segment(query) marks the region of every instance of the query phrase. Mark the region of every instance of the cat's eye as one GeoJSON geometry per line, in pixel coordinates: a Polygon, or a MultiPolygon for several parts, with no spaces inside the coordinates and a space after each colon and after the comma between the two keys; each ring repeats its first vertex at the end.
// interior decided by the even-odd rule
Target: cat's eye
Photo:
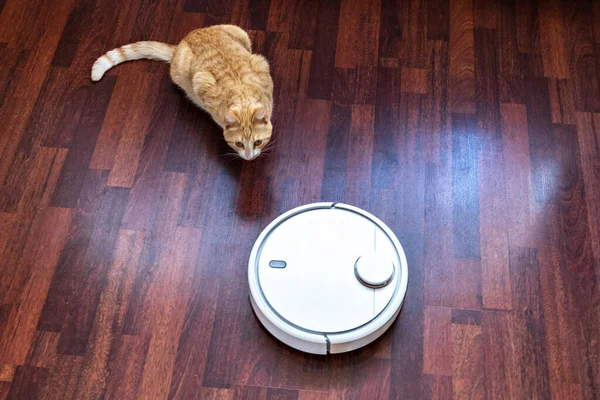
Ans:
{"type": "Polygon", "coordinates": [[[242,142],[238,141],[239,142],[235,142],[235,145],[240,148],[243,148],[244,146],[244,144],[242,142]]]}
{"type": "Polygon", "coordinates": [[[254,142],[254,146],[256,147],[260,146],[263,142],[262,140],[257,140],[254,142]]]}

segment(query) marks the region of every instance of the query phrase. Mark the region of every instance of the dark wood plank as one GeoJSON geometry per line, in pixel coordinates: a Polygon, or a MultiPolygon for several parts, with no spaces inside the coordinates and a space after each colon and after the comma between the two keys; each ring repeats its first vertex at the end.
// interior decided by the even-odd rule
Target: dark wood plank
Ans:
{"type": "Polygon", "coordinates": [[[11,382],[0,382],[0,399],[4,400],[6,399],[8,395],[10,390],[11,382]]]}
{"type": "Polygon", "coordinates": [[[596,144],[600,143],[600,115],[596,114],[577,113],[577,129],[581,162],[581,169],[584,181],[587,207],[589,226],[594,255],[596,259],[600,259],[600,164],[600,147],[596,144]]]}
{"type": "Polygon", "coordinates": [[[449,40],[450,20],[449,1],[445,0],[436,0],[428,2],[427,17],[427,38],[430,40],[449,40]]]}
{"type": "MultiPolygon", "coordinates": [[[[169,43],[177,44],[187,36],[192,30],[203,28],[205,24],[206,14],[202,13],[188,12],[182,12],[176,22],[171,25],[171,31],[169,35],[169,43]]],[[[167,76],[166,72],[163,76],[167,76]]]]}
{"type": "Polygon", "coordinates": [[[393,378],[391,375],[391,361],[387,359],[370,358],[364,361],[364,365],[360,369],[356,369],[351,376],[348,387],[344,393],[344,399],[357,400],[365,398],[382,399],[390,399],[390,382],[393,378]]]}
{"type": "Polygon", "coordinates": [[[475,28],[496,29],[498,22],[497,13],[497,9],[499,1],[473,0],[473,14],[474,26],[475,28]]]}
{"type": "Polygon", "coordinates": [[[568,282],[567,296],[571,296],[572,317],[574,321],[578,321],[580,327],[576,335],[579,347],[584,346],[586,350],[578,361],[580,372],[580,380],[584,397],[592,396],[600,381],[600,375],[592,367],[598,360],[597,352],[598,348],[597,344],[589,340],[594,336],[593,329],[600,321],[600,315],[596,312],[594,304],[600,299],[600,293],[598,289],[598,263],[593,254],[593,246],[589,229],[589,220],[586,201],[580,151],[574,127],[569,125],[556,125],[555,130],[558,158],[561,167],[560,184],[561,191],[560,198],[560,229],[562,233],[563,266],[563,273],[568,282]]]}
{"type": "Polygon", "coordinates": [[[56,361],[57,356],[56,349],[60,333],[50,332],[46,332],[38,330],[29,352],[26,363],[34,367],[45,368],[52,368],[56,361]]]}
{"type": "Polygon", "coordinates": [[[48,378],[49,372],[47,369],[27,366],[21,366],[17,368],[13,382],[6,398],[12,400],[28,398],[40,398],[41,396],[42,390],[48,378]]]}
{"type": "Polygon", "coordinates": [[[266,30],[267,28],[269,12],[271,0],[248,0],[248,11],[250,23],[249,28],[253,30],[266,30]]]}
{"type": "Polygon", "coordinates": [[[0,107],[2,107],[6,98],[7,93],[12,90],[11,85],[18,83],[19,77],[24,72],[23,69],[25,63],[29,56],[29,50],[9,49],[5,46],[0,48],[0,56],[4,61],[5,65],[0,70],[0,107]]]}
{"type": "Polygon", "coordinates": [[[395,149],[395,136],[389,133],[398,129],[398,124],[397,120],[398,110],[397,103],[400,96],[401,78],[401,70],[393,68],[379,68],[376,98],[375,130],[373,156],[372,179],[372,189],[376,188],[383,189],[391,185],[393,178],[393,171],[396,169],[399,162],[399,156],[395,149]]]}
{"type": "Polygon", "coordinates": [[[48,6],[48,3],[32,1],[18,2],[13,1],[3,5],[2,15],[0,15],[0,20],[4,28],[0,32],[0,42],[9,44],[9,47],[16,48],[32,48],[31,40],[38,40],[44,28],[44,24],[40,22],[36,23],[36,19],[40,14],[41,9],[48,6]]]}
{"type": "Polygon", "coordinates": [[[69,309],[76,306],[75,298],[79,277],[84,267],[83,261],[91,236],[94,226],[95,214],[99,207],[105,190],[105,186],[108,174],[101,171],[90,170],[87,175],[77,203],[69,230],[69,234],[60,255],[59,259],[38,324],[38,329],[43,331],[60,332],[69,309]]]}
{"type": "Polygon", "coordinates": [[[484,357],[482,338],[482,327],[475,325],[452,324],[452,356],[453,357],[452,368],[453,395],[458,398],[468,397],[477,398],[484,398],[486,389],[484,369],[484,357]]]}
{"type": "Polygon", "coordinates": [[[351,128],[348,134],[348,161],[346,165],[346,176],[344,201],[357,207],[370,208],[371,200],[369,194],[371,182],[371,171],[373,147],[374,129],[374,107],[369,105],[356,105],[352,107],[351,128]]]}
{"type": "Polygon", "coordinates": [[[347,177],[346,172],[347,166],[349,162],[348,152],[349,148],[349,133],[351,128],[352,108],[348,106],[334,104],[331,113],[331,120],[327,136],[326,159],[323,178],[325,182],[321,189],[321,198],[334,202],[344,202],[344,197],[347,177]]]}
{"type": "Polygon", "coordinates": [[[451,318],[452,324],[469,325],[481,325],[481,312],[472,310],[467,310],[453,309],[451,313],[451,318]]]}
{"type": "Polygon", "coordinates": [[[523,53],[540,53],[540,28],[538,0],[530,0],[532,1],[519,2],[515,1],[515,12],[517,31],[517,35],[519,51],[523,53]]]}
{"type": "Polygon", "coordinates": [[[145,363],[140,386],[140,396],[153,398],[166,396],[172,386],[171,374],[166,375],[164,371],[172,371],[176,359],[179,340],[184,322],[185,311],[192,289],[191,283],[198,249],[198,243],[200,235],[199,230],[192,228],[182,227],[176,229],[172,237],[174,245],[158,259],[157,276],[148,291],[146,312],[152,315],[157,322],[154,326],[144,328],[151,332],[147,358],[145,363]]]}
{"type": "Polygon", "coordinates": [[[475,113],[475,66],[472,1],[466,0],[450,0],[449,64],[449,106],[451,111],[455,113],[475,113]]]}
{"type": "Polygon", "coordinates": [[[439,400],[453,398],[453,386],[452,377],[448,376],[425,375],[425,388],[424,392],[426,398],[439,400]]]}
{"type": "Polygon", "coordinates": [[[569,279],[565,269],[561,246],[562,239],[560,210],[555,206],[551,205],[535,208],[533,215],[536,221],[543,217],[546,222],[541,233],[534,238],[534,245],[539,249],[537,253],[537,261],[539,265],[539,276],[542,293],[544,300],[543,305],[544,331],[553,332],[553,335],[546,335],[546,346],[548,357],[548,369],[551,392],[557,396],[563,396],[564,389],[569,387],[578,388],[581,393],[578,365],[577,338],[570,333],[571,319],[570,303],[568,291],[564,289],[568,286],[569,279]]]}
{"type": "Polygon", "coordinates": [[[62,355],[56,357],[49,371],[49,375],[40,397],[43,398],[71,398],[75,397],[75,393],[81,374],[83,363],[83,357],[75,356],[62,355]]]}
{"type": "Polygon", "coordinates": [[[115,255],[107,273],[106,282],[99,302],[97,311],[95,315],[89,342],[86,349],[86,357],[88,361],[83,366],[81,372],[81,378],[77,384],[75,392],[76,397],[80,398],[88,396],[97,398],[103,394],[107,384],[107,376],[97,372],[107,370],[109,365],[111,352],[114,342],[114,332],[119,330],[127,304],[128,296],[131,292],[131,288],[135,271],[144,240],[144,234],[140,232],[120,230],[116,246],[115,255]]]}
{"type": "Polygon", "coordinates": [[[575,110],[576,108],[574,98],[572,95],[573,91],[572,81],[563,79],[548,79],[551,110],[553,123],[564,124],[575,124],[575,110]]]}
{"type": "Polygon", "coordinates": [[[553,130],[551,119],[548,85],[546,79],[534,79],[527,80],[525,85],[526,93],[527,118],[529,137],[529,149],[531,158],[532,190],[535,201],[542,203],[556,203],[558,196],[558,189],[553,183],[558,177],[559,172],[555,169],[545,167],[549,161],[556,160],[553,130]]]}
{"type": "Polygon", "coordinates": [[[338,400],[343,399],[343,393],[337,392],[331,391],[333,392],[306,391],[300,390],[298,398],[300,400],[338,400]]]}
{"type": "MultiPolygon", "coordinates": [[[[594,19],[594,21],[597,21],[599,16],[600,16],[600,4],[596,2],[594,2],[592,6],[592,16],[594,19]]],[[[594,37],[596,43],[600,42],[600,26],[596,23],[594,23],[592,29],[593,27],[594,37]]]]}
{"type": "Polygon", "coordinates": [[[128,195],[128,190],[120,188],[111,188],[106,190],[99,207],[90,238],[93,245],[88,247],[82,262],[85,267],[76,278],[78,283],[74,301],[76,305],[67,315],[61,331],[61,337],[58,344],[58,352],[62,354],[82,355],[85,351],[102,291],[110,261],[118,235],[120,222],[123,215],[128,195]]]}
{"type": "MultiPolygon", "coordinates": [[[[531,381],[522,382],[520,373],[516,378],[521,381],[517,383],[526,387],[516,388],[517,390],[523,390],[525,396],[544,397],[549,395],[548,357],[545,351],[544,313],[541,302],[540,266],[536,250],[529,248],[510,248],[510,262],[512,289],[513,308],[516,312],[512,320],[508,316],[508,321],[515,324],[514,328],[507,328],[514,330],[516,337],[513,343],[520,347],[514,354],[506,355],[506,362],[513,362],[521,368],[521,366],[529,365],[533,367],[531,373],[535,378],[531,381]]],[[[498,331],[492,332],[491,330],[484,336],[493,335],[497,338],[498,331]]],[[[487,328],[487,314],[484,314],[483,326],[487,328]]],[[[502,314],[493,314],[498,320],[502,322],[502,314]]],[[[509,374],[514,374],[513,370],[509,370],[509,374]]]]}
{"type": "Polygon", "coordinates": [[[70,67],[77,52],[79,44],[86,32],[86,27],[92,24],[93,11],[97,4],[97,1],[83,1],[76,5],[71,11],[64,30],[57,47],[52,60],[52,65],[60,67],[70,67]]]}
{"type": "MultiPolygon", "coordinates": [[[[42,86],[55,49],[72,5],[70,1],[66,1],[54,6],[49,6],[46,15],[47,19],[54,22],[48,27],[32,49],[23,67],[24,73],[18,77],[18,85],[11,86],[15,90],[6,94],[13,101],[5,101],[0,110],[0,114],[4,116],[6,122],[3,126],[4,132],[11,132],[11,135],[0,135],[0,182],[4,181],[15,154],[15,150],[25,133],[24,129],[34,107],[40,90],[42,86]],[[21,93],[29,93],[22,97],[21,93]]],[[[15,9],[22,11],[23,3],[11,2],[15,9]]],[[[11,28],[18,27],[18,25],[10,22],[2,22],[2,26],[7,26],[11,28]]],[[[2,16],[9,15],[4,9],[2,16]]]]}
{"type": "Polygon", "coordinates": [[[548,1],[543,1],[539,3],[539,23],[541,51],[544,67],[544,76],[556,78],[569,78],[570,74],[565,43],[565,31],[561,4],[561,0],[552,0],[548,1]]]}
{"type": "Polygon", "coordinates": [[[482,285],[483,273],[481,260],[471,259],[454,259],[449,264],[452,271],[452,298],[451,303],[454,307],[462,309],[477,310],[481,309],[483,301],[482,296],[482,285]]]}
{"type": "Polygon", "coordinates": [[[191,104],[185,102],[174,111],[177,116],[173,127],[171,136],[168,146],[168,150],[164,166],[164,170],[170,172],[192,172],[198,169],[202,159],[209,156],[206,151],[202,149],[206,145],[202,140],[202,135],[218,135],[218,131],[214,127],[209,119],[206,115],[191,104]]]}
{"type": "MultiPolygon", "coordinates": [[[[66,155],[66,149],[55,149],[43,148],[29,158],[30,162],[25,168],[6,182],[5,189],[23,187],[13,193],[7,191],[1,203],[19,216],[26,215],[30,217],[21,222],[18,218],[5,219],[6,236],[0,248],[4,250],[3,255],[4,259],[9,261],[0,266],[2,273],[0,277],[3,286],[14,277],[15,272],[25,278],[26,273],[19,274],[15,264],[21,256],[27,236],[40,208],[47,206],[52,192],[55,186],[66,155]],[[13,199],[13,195],[18,196],[13,199]]],[[[13,293],[2,291],[2,297],[5,302],[13,302],[16,298],[13,293]]]]}
{"type": "Polygon", "coordinates": [[[403,32],[401,53],[399,57],[402,61],[402,65],[406,67],[423,69],[428,67],[431,44],[428,40],[426,31],[427,25],[426,13],[427,11],[427,2],[422,0],[401,1],[401,9],[403,32]]]}
{"type": "Polygon", "coordinates": [[[156,180],[150,179],[142,183],[147,187],[143,190],[148,190],[148,186],[157,185],[152,188],[161,192],[160,196],[167,200],[164,202],[151,204],[147,209],[131,213],[131,199],[127,206],[123,220],[123,224],[130,229],[156,231],[156,235],[145,241],[140,258],[139,265],[136,271],[130,301],[124,316],[122,332],[126,334],[141,334],[147,326],[144,320],[144,315],[146,308],[147,297],[153,294],[150,290],[153,286],[156,276],[162,270],[157,266],[161,256],[161,247],[157,247],[157,244],[168,238],[172,238],[175,233],[183,199],[185,182],[181,174],[169,173],[160,175],[156,180]]]}
{"type": "Polygon", "coordinates": [[[142,40],[153,40],[166,42],[174,19],[170,16],[162,13],[158,10],[174,10],[179,3],[183,3],[179,0],[164,0],[162,1],[149,3],[142,7],[140,7],[136,18],[134,24],[131,41],[134,42],[142,40]]]}
{"type": "Polygon", "coordinates": [[[452,191],[452,171],[450,115],[447,106],[448,95],[447,86],[448,79],[447,70],[447,63],[448,51],[446,42],[437,42],[432,53],[431,91],[428,96],[429,110],[425,115],[431,117],[423,119],[423,128],[430,132],[425,141],[426,154],[425,187],[425,254],[424,258],[425,266],[425,304],[433,306],[452,306],[452,270],[439,260],[453,258],[452,217],[453,210],[452,191]]]}
{"type": "Polygon", "coordinates": [[[271,32],[288,32],[292,24],[296,24],[299,22],[294,19],[297,1],[293,0],[271,0],[269,12],[269,16],[267,26],[267,30],[271,32]]]}
{"type": "Polygon", "coordinates": [[[397,0],[382,0],[381,2],[379,38],[379,57],[394,58],[399,58],[400,56],[403,35],[403,28],[401,24],[401,2],[397,0]]]}
{"type": "Polygon", "coordinates": [[[332,88],[332,100],[339,103],[346,104],[375,104],[375,83],[377,79],[377,67],[365,66],[359,66],[355,68],[335,68],[334,72],[332,88]]]}
{"type": "Polygon", "coordinates": [[[307,97],[315,99],[331,99],[331,94],[333,70],[335,64],[336,52],[336,48],[335,43],[338,36],[338,23],[340,12],[340,6],[341,0],[334,0],[320,3],[317,20],[315,39],[311,61],[310,72],[307,91],[307,97]]]}
{"type": "Polygon", "coordinates": [[[452,168],[451,163],[447,162],[440,165],[428,165],[426,170],[425,193],[426,210],[425,217],[425,304],[429,306],[453,306],[453,272],[446,262],[442,262],[439,260],[450,260],[453,256],[453,231],[452,168]]]}
{"type": "Polygon", "coordinates": [[[143,369],[148,351],[149,339],[139,336],[123,335],[119,335],[114,338],[113,346],[112,344],[107,369],[108,373],[106,386],[103,394],[108,398],[127,398],[136,397],[140,386],[143,369]]]}
{"type": "Polygon", "coordinates": [[[151,113],[154,108],[153,106],[160,92],[159,87],[161,80],[152,74],[146,74],[139,83],[141,88],[143,88],[139,94],[141,101],[136,102],[136,106],[128,107],[129,112],[124,119],[127,123],[123,129],[120,140],[113,153],[113,163],[108,180],[108,185],[129,188],[133,186],[135,176],[138,169],[138,163],[143,147],[148,126],[151,121],[149,118],[145,118],[145,114],[151,113]]]}
{"type": "MultiPolygon", "coordinates": [[[[157,89],[157,99],[151,112],[152,116],[148,124],[143,143],[140,150],[137,163],[137,168],[133,177],[134,187],[142,181],[152,179],[158,175],[164,167],[166,163],[170,141],[178,113],[180,101],[184,101],[178,88],[174,86],[168,76],[163,76],[157,89]]],[[[195,110],[200,114],[200,110],[195,110]]]]}
{"type": "Polygon", "coordinates": [[[478,180],[477,155],[477,150],[479,146],[476,119],[469,115],[452,114],[452,184],[453,212],[453,222],[454,256],[463,259],[480,259],[480,236],[478,180]]]}
{"type": "Polygon", "coordinates": [[[3,186],[4,193],[0,200],[0,209],[6,212],[34,212],[35,208],[41,204],[48,205],[50,195],[56,186],[58,177],[66,159],[67,153],[65,149],[42,148],[34,154],[29,154],[21,153],[16,156],[11,167],[11,173],[7,178],[3,186]],[[29,186],[22,183],[27,182],[29,186]]]}
{"type": "Polygon", "coordinates": [[[74,208],[80,193],[94,149],[97,137],[100,131],[116,79],[109,77],[105,77],[100,85],[94,85],[87,100],[86,105],[76,129],[76,134],[70,147],[71,151],[67,155],[63,169],[52,198],[51,205],[54,206],[74,208]]]}
{"type": "Polygon", "coordinates": [[[506,206],[510,211],[507,215],[508,219],[508,239],[511,246],[523,246],[533,245],[530,230],[533,222],[530,207],[532,196],[531,179],[532,179],[530,158],[526,107],[518,104],[501,104],[501,117],[503,148],[512,150],[503,152],[504,158],[506,206]]]}
{"type": "Polygon", "coordinates": [[[572,75],[577,78],[573,80],[575,91],[575,106],[577,111],[600,112],[600,66],[598,62],[598,54],[599,48],[593,37],[591,26],[598,23],[592,19],[592,4],[584,2],[564,3],[564,18],[567,24],[565,34],[566,62],[572,75]]]}
{"type": "Polygon", "coordinates": [[[294,2],[294,8],[293,13],[299,17],[292,19],[291,25],[289,28],[289,40],[288,47],[291,49],[312,50],[315,44],[315,38],[317,27],[317,18],[319,11],[320,2],[313,0],[303,0],[294,2]]]}
{"type": "Polygon", "coordinates": [[[478,160],[478,178],[479,202],[487,206],[480,208],[480,233],[482,280],[482,303],[484,308],[499,309],[511,309],[512,305],[508,255],[510,226],[509,221],[506,194],[504,187],[506,183],[504,159],[498,153],[480,153],[478,160]]]}
{"type": "Polygon", "coordinates": [[[0,360],[4,363],[23,365],[35,335],[36,326],[52,278],[52,274],[57,263],[60,250],[68,232],[68,228],[71,218],[71,211],[63,209],[49,209],[45,212],[41,212],[37,217],[31,228],[25,244],[23,255],[17,260],[12,260],[16,267],[16,272],[7,291],[9,295],[14,292],[13,299],[8,298],[3,300],[14,305],[1,329],[0,342],[0,360]],[[22,274],[26,274],[24,278],[19,279],[22,274]]]}
{"type": "Polygon", "coordinates": [[[335,66],[339,68],[353,68],[357,66],[376,66],[378,61],[378,46],[380,19],[379,8],[380,0],[372,0],[362,1],[357,3],[351,0],[341,0],[338,31],[337,38],[335,60],[335,66]],[[364,43],[364,46],[356,46],[359,42],[364,43]]]}
{"type": "Polygon", "coordinates": [[[423,373],[431,375],[442,376],[452,376],[452,314],[452,310],[448,308],[438,307],[426,307],[424,318],[424,338],[423,373]]]}
{"type": "MultiPolygon", "coordinates": [[[[135,22],[140,8],[142,4],[142,0],[132,0],[132,1],[122,4],[117,15],[112,18],[110,25],[112,28],[110,34],[104,44],[104,48],[101,52],[105,52],[128,43],[132,42],[132,34],[135,26],[135,22]]],[[[116,71],[112,71],[108,74],[114,74],[116,71]]]]}
{"type": "Polygon", "coordinates": [[[499,73],[498,80],[500,101],[504,102],[523,103],[522,96],[522,80],[520,76],[519,53],[519,45],[517,33],[517,28],[515,16],[515,2],[507,1],[497,1],[496,8],[498,22],[497,29],[498,41],[497,39],[498,53],[498,69],[499,73]]]}
{"type": "MultiPolygon", "coordinates": [[[[205,279],[204,263],[199,262],[193,276],[192,287],[198,287],[193,292],[187,306],[185,318],[180,337],[177,352],[177,356],[173,369],[173,373],[169,395],[175,398],[185,398],[196,395],[202,388],[202,379],[198,379],[204,374],[204,370],[198,371],[196,366],[206,365],[209,348],[205,344],[209,342],[215,316],[220,284],[220,279],[205,279]]],[[[204,249],[200,247],[198,251],[200,252],[204,249]]]]}
{"type": "Polygon", "coordinates": [[[481,142],[482,148],[496,152],[501,145],[499,126],[500,117],[499,108],[497,47],[496,30],[482,28],[474,30],[474,44],[477,55],[475,59],[475,73],[477,77],[476,88],[476,106],[478,118],[478,123],[481,130],[481,134],[485,139],[481,142]]]}
{"type": "MultiPolygon", "coordinates": [[[[114,85],[113,91],[110,97],[105,117],[103,121],[95,144],[93,153],[88,166],[93,169],[110,170],[114,167],[115,161],[115,155],[120,141],[125,133],[136,132],[138,126],[134,125],[132,128],[130,119],[137,119],[138,123],[141,117],[142,119],[141,124],[146,123],[146,119],[142,117],[142,113],[147,110],[151,106],[146,106],[146,109],[137,102],[134,106],[130,106],[131,96],[142,97],[142,93],[144,89],[142,82],[147,75],[142,72],[141,65],[124,64],[122,67],[128,67],[133,65],[133,68],[124,69],[120,70],[119,76],[114,85]]],[[[105,85],[104,79],[96,85],[105,85]]],[[[149,82],[148,77],[145,82],[149,82]]]]}
{"type": "Polygon", "coordinates": [[[427,94],[429,91],[429,81],[428,72],[426,69],[410,68],[403,68],[401,78],[401,91],[405,92],[421,94],[427,94]]]}
{"type": "Polygon", "coordinates": [[[530,330],[534,324],[528,323],[526,314],[520,312],[516,314],[501,312],[484,312],[482,318],[482,326],[483,346],[485,350],[485,372],[487,379],[487,396],[498,399],[507,397],[516,398],[535,396],[549,396],[548,387],[539,387],[540,383],[547,379],[544,375],[544,365],[539,363],[537,351],[539,347],[538,342],[543,339],[530,330]],[[535,376],[535,379],[529,379],[530,376],[535,376]]]}
{"type": "Polygon", "coordinates": [[[298,400],[298,392],[295,390],[284,389],[268,388],[266,394],[266,400],[298,400]]]}
{"type": "Polygon", "coordinates": [[[208,8],[208,1],[206,0],[185,0],[184,5],[183,11],[185,12],[198,13],[203,13],[207,12],[208,8]]]}

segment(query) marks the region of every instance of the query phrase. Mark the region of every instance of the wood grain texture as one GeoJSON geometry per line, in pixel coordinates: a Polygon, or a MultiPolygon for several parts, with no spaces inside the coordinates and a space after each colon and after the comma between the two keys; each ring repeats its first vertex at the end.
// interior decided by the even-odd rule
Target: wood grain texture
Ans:
{"type": "Polygon", "coordinates": [[[498,153],[483,153],[479,155],[478,164],[479,198],[480,204],[485,206],[480,208],[481,267],[482,271],[482,303],[484,308],[499,309],[511,309],[512,305],[508,250],[509,246],[509,240],[508,233],[510,229],[507,218],[509,211],[506,207],[505,181],[503,167],[503,160],[498,153]]]}
{"type": "Polygon", "coordinates": [[[424,352],[423,373],[428,374],[442,376],[452,376],[452,326],[452,310],[448,308],[436,307],[427,307],[425,310],[424,323],[425,327],[424,332],[424,352]]]}
{"type": "Polygon", "coordinates": [[[600,396],[600,22],[600,1],[400,0],[106,0],[0,0],[0,383],[0,399],[120,399],[153,398],[342,400],[347,399],[591,399],[600,396]],[[382,219],[397,235],[408,258],[409,284],[401,313],[389,331],[371,345],[351,353],[325,357],[303,354],[280,343],[261,326],[248,303],[247,256],[260,231],[275,217],[296,206],[317,201],[339,201],[364,208],[382,219]],[[274,143],[266,155],[251,163],[229,159],[220,129],[171,83],[166,64],[142,60],[117,66],[98,83],[89,82],[90,65],[104,51],[139,39],[177,42],[192,29],[221,23],[236,24],[249,31],[254,50],[268,58],[275,86],[274,143]]]}
{"type": "Polygon", "coordinates": [[[452,338],[452,372],[453,394],[456,398],[471,398],[480,399],[485,397],[485,376],[483,368],[484,364],[482,344],[482,327],[474,325],[454,324],[451,326],[452,338]]]}
{"type": "Polygon", "coordinates": [[[407,68],[403,68],[401,78],[401,91],[404,92],[424,94],[428,93],[429,89],[428,87],[429,83],[428,75],[428,71],[424,69],[407,68]]]}
{"type": "Polygon", "coordinates": [[[452,114],[452,183],[453,209],[453,230],[454,256],[460,259],[480,259],[480,226],[478,180],[477,152],[479,145],[479,140],[478,130],[475,118],[470,115],[452,114]]]}
{"type": "Polygon", "coordinates": [[[541,51],[544,67],[544,76],[556,78],[570,78],[570,72],[567,60],[567,56],[565,42],[565,31],[563,21],[561,2],[556,0],[550,1],[540,1],[539,6],[540,35],[541,51]]]}
{"type": "Polygon", "coordinates": [[[567,23],[565,33],[565,42],[567,57],[570,73],[578,77],[571,82],[576,91],[575,104],[577,111],[600,112],[600,81],[598,77],[599,67],[597,61],[597,40],[593,39],[592,26],[599,25],[593,19],[592,3],[577,2],[577,3],[564,3],[564,17],[567,23]]]}
{"type": "Polygon", "coordinates": [[[472,0],[449,0],[449,7],[450,12],[449,53],[449,106],[451,111],[456,113],[471,114],[475,113],[475,65],[474,42],[473,17],[472,0]]]}
{"type": "Polygon", "coordinates": [[[335,66],[342,68],[351,68],[365,65],[370,66],[377,65],[378,55],[378,46],[380,17],[379,12],[379,1],[369,0],[362,2],[356,2],[353,0],[341,0],[338,34],[336,47],[335,66]],[[364,46],[358,46],[359,42],[364,44],[364,46]]]}
{"type": "Polygon", "coordinates": [[[332,1],[320,2],[316,25],[315,41],[314,43],[308,85],[307,94],[309,98],[327,100],[331,98],[331,84],[336,55],[336,48],[335,44],[338,36],[338,24],[331,22],[339,20],[341,0],[334,0],[332,1]]]}

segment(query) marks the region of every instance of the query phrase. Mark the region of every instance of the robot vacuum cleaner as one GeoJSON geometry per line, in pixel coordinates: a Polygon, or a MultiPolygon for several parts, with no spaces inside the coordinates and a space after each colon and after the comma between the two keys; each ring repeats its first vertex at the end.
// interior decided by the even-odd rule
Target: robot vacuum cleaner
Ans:
{"type": "Polygon", "coordinates": [[[399,313],[407,288],[407,261],[402,247],[395,235],[384,223],[364,210],[340,203],[315,203],[296,208],[278,217],[261,233],[253,247],[250,257],[248,271],[251,304],[259,320],[271,334],[284,343],[298,350],[315,354],[332,354],[352,351],[373,342],[389,328],[399,313]]]}

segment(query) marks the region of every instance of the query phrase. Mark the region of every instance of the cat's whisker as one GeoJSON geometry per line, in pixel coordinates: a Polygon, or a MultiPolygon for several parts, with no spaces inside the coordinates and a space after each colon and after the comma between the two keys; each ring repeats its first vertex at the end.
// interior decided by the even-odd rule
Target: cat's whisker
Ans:
{"type": "Polygon", "coordinates": [[[222,156],[222,157],[230,159],[230,160],[241,159],[241,158],[238,153],[232,152],[226,152],[228,153],[223,153],[219,155],[222,156]]]}
{"type": "Polygon", "coordinates": [[[275,147],[275,141],[270,141],[264,148],[262,151],[262,152],[269,151],[273,150],[275,147]]]}

